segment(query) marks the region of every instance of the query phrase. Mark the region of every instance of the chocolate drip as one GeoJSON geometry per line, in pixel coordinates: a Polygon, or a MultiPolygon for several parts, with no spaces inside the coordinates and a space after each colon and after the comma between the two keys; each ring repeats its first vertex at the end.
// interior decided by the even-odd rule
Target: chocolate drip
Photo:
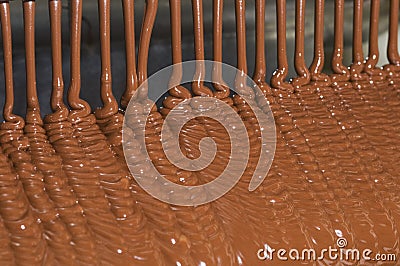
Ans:
{"type": "Polygon", "coordinates": [[[222,62],[222,47],[223,39],[222,41],[223,23],[223,0],[214,0],[213,3],[213,54],[215,63],[213,69],[212,75],[213,83],[213,87],[217,90],[213,93],[215,97],[224,101],[228,104],[232,106],[232,101],[230,97],[229,99],[230,90],[223,79],[222,74],[222,68],[221,64],[217,64],[222,62]]]}
{"type": "Polygon", "coordinates": [[[310,67],[311,79],[319,84],[323,84],[330,85],[330,79],[328,75],[321,73],[323,69],[324,65],[324,0],[315,0],[315,19],[314,26],[315,24],[314,33],[314,58],[312,63],[310,67]]]}
{"type": "Polygon", "coordinates": [[[265,0],[258,0],[254,3],[256,4],[255,9],[256,29],[255,34],[256,44],[255,67],[253,79],[258,83],[265,83],[266,77],[266,73],[265,50],[265,0]]]}
{"type": "Polygon", "coordinates": [[[370,75],[375,76],[379,75],[382,76],[383,72],[375,67],[378,62],[379,58],[379,46],[378,42],[379,24],[380,1],[376,0],[372,0],[371,3],[370,13],[369,36],[369,50],[368,57],[366,61],[364,71],[370,75]]]}
{"type": "Polygon", "coordinates": [[[256,61],[253,79],[259,87],[260,91],[261,91],[261,95],[256,95],[257,102],[261,108],[266,105],[271,98],[266,99],[271,93],[271,89],[265,79],[266,77],[266,72],[265,49],[265,0],[256,0],[256,32],[255,30],[256,37],[256,50],[255,61],[256,61]]]}
{"type": "Polygon", "coordinates": [[[305,57],[304,51],[304,47],[305,15],[305,10],[306,0],[296,0],[296,20],[295,27],[296,25],[295,48],[295,59],[294,63],[296,71],[298,77],[293,79],[292,83],[294,87],[299,87],[303,85],[308,84],[310,80],[310,73],[306,65],[304,57],[305,57]]]}
{"type": "Polygon", "coordinates": [[[361,73],[364,68],[364,57],[362,47],[362,22],[363,6],[364,0],[354,0],[353,26],[353,62],[351,66],[350,65],[350,70],[351,80],[365,80],[366,76],[361,73]]]}
{"type": "Polygon", "coordinates": [[[238,69],[235,81],[235,86],[236,91],[242,95],[246,95],[250,98],[254,98],[253,90],[248,87],[246,83],[247,67],[246,39],[246,32],[245,9],[245,0],[239,0],[235,2],[236,29],[237,49],[237,69],[238,69]]]}
{"type": "Polygon", "coordinates": [[[174,66],[173,67],[173,71],[170,80],[170,84],[169,95],[163,102],[164,108],[162,108],[160,112],[164,117],[168,114],[170,110],[183,101],[192,97],[191,92],[187,89],[180,85],[182,76],[182,66],[180,65],[182,62],[182,53],[181,30],[181,0],[170,0],[170,12],[171,34],[172,58],[174,66]]]}
{"type": "Polygon", "coordinates": [[[245,21],[245,1],[243,0],[238,0],[240,1],[235,1],[235,8],[236,24],[237,56],[237,66],[239,70],[247,74],[246,46],[246,42],[245,21]]]}
{"type": "Polygon", "coordinates": [[[3,49],[4,67],[5,85],[6,91],[5,95],[6,95],[4,107],[3,114],[5,121],[15,124],[18,128],[22,128],[24,125],[24,121],[22,117],[13,114],[14,97],[13,76],[12,48],[12,42],[11,35],[12,37],[11,28],[9,4],[9,2],[1,2],[1,19],[2,29],[3,49]]]}
{"type": "Polygon", "coordinates": [[[71,74],[70,87],[68,91],[68,102],[72,109],[81,110],[83,114],[90,114],[90,107],[88,103],[79,98],[81,84],[80,63],[80,51],[81,35],[82,13],[82,4],[80,0],[75,0],[71,2],[71,8],[70,35],[71,43],[70,62],[71,74]]]}
{"type": "Polygon", "coordinates": [[[139,44],[138,67],[138,84],[141,85],[146,81],[147,77],[147,73],[148,55],[151,38],[151,35],[157,11],[158,4],[158,0],[146,0],[145,14],[143,20],[141,31],[139,44]]]}
{"type": "Polygon", "coordinates": [[[344,23],[344,0],[336,0],[335,3],[335,8],[334,31],[334,49],[333,53],[331,66],[334,73],[331,77],[333,82],[337,82],[346,81],[350,79],[350,72],[347,67],[343,65],[343,53],[344,45],[343,47],[344,23]]]}
{"type": "Polygon", "coordinates": [[[35,23],[34,19],[35,13],[35,1],[24,1],[23,5],[24,15],[25,50],[26,54],[25,62],[26,66],[26,70],[27,102],[27,106],[28,110],[35,111],[39,109],[39,103],[37,95],[36,84],[36,78],[35,55],[35,39],[34,33],[35,23]]]}
{"type": "Polygon", "coordinates": [[[123,0],[123,14],[124,18],[125,40],[126,64],[126,87],[123,95],[121,99],[121,104],[122,108],[126,108],[130,100],[137,88],[138,84],[136,69],[136,56],[135,41],[134,18],[134,0],[123,0]]]}
{"type": "Polygon", "coordinates": [[[51,104],[52,111],[56,111],[67,108],[66,107],[63,101],[64,85],[62,74],[62,32],[61,28],[62,4],[61,0],[50,0],[49,3],[50,25],[51,29],[52,65],[52,87],[51,104]]]}
{"type": "Polygon", "coordinates": [[[400,58],[398,50],[398,30],[399,8],[399,0],[391,0],[390,3],[389,27],[389,36],[387,52],[387,56],[389,60],[390,63],[397,66],[400,64],[400,58]]]}
{"type": "Polygon", "coordinates": [[[100,28],[101,58],[101,98],[104,106],[101,108],[95,111],[97,119],[103,119],[113,115],[118,112],[118,105],[112,91],[111,59],[110,40],[110,0],[98,0],[99,9],[98,7],[100,21],[99,22],[100,28]]]}
{"type": "Polygon", "coordinates": [[[205,76],[205,67],[203,62],[204,58],[204,41],[203,18],[203,0],[192,0],[193,23],[195,55],[195,59],[197,60],[195,73],[193,78],[194,82],[192,84],[192,89],[194,94],[198,96],[212,96],[213,92],[207,87],[203,84],[203,80],[205,76]]]}
{"type": "Polygon", "coordinates": [[[293,91],[291,84],[287,83],[285,79],[288,73],[287,49],[286,46],[286,1],[282,0],[276,0],[276,7],[277,11],[276,15],[277,23],[277,45],[278,49],[277,51],[278,65],[278,69],[274,73],[271,79],[271,85],[275,88],[281,90],[293,91]]]}

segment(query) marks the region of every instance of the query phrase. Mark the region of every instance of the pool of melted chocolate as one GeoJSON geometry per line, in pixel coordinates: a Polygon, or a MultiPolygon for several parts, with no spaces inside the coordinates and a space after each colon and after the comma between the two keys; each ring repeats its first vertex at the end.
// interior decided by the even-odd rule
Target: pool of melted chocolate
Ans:
{"type": "MultiPolygon", "coordinates": [[[[353,21],[353,64],[347,68],[343,63],[344,0],[335,0],[334,21],[334,50],[330,75],[324,72],[324,0],[315,0],[314,54],[311,66],[307,67],[305,60],[305,0],[297,0],[294,66],[298,76],[287,81],[289,64],[286,43],[286,0],[276,0],[278,65],[269,85],[266,81],[265,28],[265,0],[256,0],[255,68],[253,78],[264,93],[253,98],[262,110],[268,103],[276,123],[276,150],[272,167],[261,186],[250,193],[248,186],[260,156],[260,127],[248,103],[238,95],[231,96],[229,88],[224,84],[220,69],[214,69],[214,76],[219,82],[211,87],[201,82],[193,82],[190,90],[180,85],[170,89],[161,109],[153,106],[151,101],[142,104],[152,106],[146,133],[146,142],[151,159],[159,172],[171,181],[188,185],[203,184],[217,178],[229,161],[230,144],[227,132],[215,120],[199,117],[186,124],[178,135],[181,151],[190,159],[198,158],[200,139],[211,136],[218,148],[216,159],[207,167],[198,171],[185,171],[170,163],[163,152],[160,136],[165,117],[178,103],[196,96],[216,97],[231,106],[241,117],[249,134],[250,156],[246,169],[238,184],[225,195],[213,202],[194,207],[175,206],[155,199],[141,188],[132,176],[126,164],[122,144],[122,128],[125,109],[137,88],[147,80],[148,57],[152,31],[158,6],[158,0],[147,0],[136,60],[133,0],[123,0],[125,42],[126,46],[126,88],[119,105],[112,91],[110,37],[110,0],[98,0],[101,54],[101,107],[92,111],[88,103],[80,97],[81,83],[81,50],[82,0],[72,0],[70,16],[70,66],[71,78],[68,90],[68,106],[63,100],[61,0],[50,0],[49,5],[51,33],[53,87],[51,97],[52,113],[41,118],[36,84],[35,45],[35,1],[23,1],[25,45],[27,110],[25,119],[14,114],[14,91],[13,76],[10,10],[8,1],[0,1],[6,97],[4,108],[4,121],[0,127],[0,265],[236,265],[291,264],[286,261],[261,261],[257,255],[258,250],[266,247],[301,250],[305,248],[319,250],[336,245],[337,238],[345,238],[349,249],[371,249],[373,253],[395,254],[399,259],[400,201],[400,115],[400,58],[397,44],[399,0],[391,0],[389,17],[388,66],[378,67],[378,28],[380,0],[371,1],[368,57],[364,57],[362,46],[363,0],[354,0],[353,21]]],[[[246,4],[244,0],[235,1],[237,68],[247,74],[246,33],[246,4]]],[[[173,63],[182,63],[181,0],[170,0],[172,56],[173,63]]],[[[192,0],[195,56],[197,60],[205,59],[202,0],[192,0]]],[[[223,0],[213,0],[213,15],[213,61],[222,62],[222,32],[223,0]]],[[[302,264],[342,265],[347,264],[374,265],[379,262],[362,260],[346,262],[327,258],[319,261],[303,260],[302,264]]],[[[143,121],[142,113],[125,118],[133,123],[143,121]]],[[[146,171],[146,166],[139,152],[131,154],[146,171]]],[[[180,81],[182,69],[174,68],[173,78],[180,81]]],[[[135,151],[137,142],[123,143],[135,151]]],[[[204,71],[199,63],[197,71],[200,76],[204,71]]],[[[252,93],[250,88],[244,88],[244,93],[252,93]]]]}

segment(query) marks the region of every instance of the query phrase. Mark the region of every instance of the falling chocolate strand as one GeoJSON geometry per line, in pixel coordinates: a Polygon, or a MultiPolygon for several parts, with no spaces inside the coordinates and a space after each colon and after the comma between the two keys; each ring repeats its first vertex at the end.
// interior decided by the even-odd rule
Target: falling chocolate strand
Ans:
{"type": "Polygon", "coordinates": [[[195,73],[193,78],[192,89],[194,94],[198,96],[212,96],[213,92],[207,87],[203,84],[203,80],[205,76],[205,66],[203,62],[204,58],[204,37],[203,14],[203,0],[192,0],[193,24],[194,37],[195,57],[196,61],[197,59],[195,73]]]}
{"type": "Polygon", "coordinates": [[[169,112],[172,109],[178,104],[183,101],[192,97],[191,92],[187,89],[180,85],[182,76],[182,52],[181,29],[181,0],[170,0],[170,12],[171,34],[172,60],[174,65],[172,71],[171,77],[169,83],[170,88],[168,91],[170,95],[163,102],[164,108],[161,109],[161,114],[165,117],[169,112]]]}
{"type": "Polygon", "coordinates": [[[350,77],[350,73],[347,67],[343,65],[343,53],[344,45],[343,47],[344,29],[344,0],[336,0],[335,3],[335,7],[334,30],[334,49],[332,57],[331,67],[334,73],[331,77],[333,82],[342,81],[347,81],[350,77]]]}
{"type": "MultiPolygon", "coordinates": [[[[106,136],[109,143],[113,146],[117,146],[122,140],[122,136],[121,132],[122,128],[123,115],[118,112],[118,104],[113,94],[112,89],[111,59],[110,38],[110,0],[98,0],[98,6],[100,31],[101,55],[101,98],[103,103],[103,107],[95,110],[95,115],[97,119],[97,123],[106,136]]],[[[129,66],[130,69],[133,66],[129,66]]],[[[134,91],[128,90],[132,92],[134,91]]]]}
{"type": "MultiPolygon", "coordinates": [[[[172,39],[171,37],[172,53],[172,60],[173,64],[178,64],[182,63],[182,51],[181,26],[181,1],[179,0],[171,0],[169,1],[170,5],[170,17],[171,29],[171,33],[172,39]]],[[[181,75],[183,74],[179,73],[177,73],[181,75]]],[[[178,70],[181,71],[181,69],[178,70]]]]}
{"type": "Polygon", "coordinates": [[[323,69],[324,65],[324,59],[325,61],[324,54],[324,0],[315,0],[315,19],[314,26],[315,24],[314,35],[314,58],[312,63],[310,67],[311,79],[320,85],[323,84],[329,87],[330,83],[330,79],[328,75],[321,73],[323,69]]]}
{"type": "Polygon", "coordinates": [[[145,82],[147,78],[148,56],[151,38],[151,34],[153,29],[158,5],[158,0],[146,0],[145,12],[140,35],[139,47],[138,64],[138,82],[139,86],[145,82]]]}
{"type": "Polygon", "coordinates": [[[66,107],[63,101],[64,85],[62,74],[62,34],[61,30],[62,2],[61,0],[54,0],[56,1],[49,0],[50,18],[51,35],[52,67],[52,84],[51,107],[53,111],[55,111],[66,108],[66,107]]]}
{"type": "Polygon", "coordinates": [[[235,6],[236,28],[237,52],[237,70],[238,68],[237,74],[235,78],[235,90],[242,95],[245,95],[252,99],[254,98],[254,91],[248,87],[247,82],[247,63],[246,40],[246,33],[245,4],[245,0],[239,0],[235,2],[235,6]]]}
{"type": "Polygon", "coordinates": [[[138,84],[136,69],[136,55],[135,40],[134,17],[134,0],[123,0],[123,14],[124,18],[125,40],[126,62],[126,87],[123,95],[121,99],[121,105],[124,110],[126,108],[130,100],[137,88],[138,84]]]}
{"type": "Polygon", "coordinates": [[[246,41],[245,20],[245,4],[244,0],[237,0],[239,1],[235,1],[235,7],[236,25],[236,29],[237,51],[237,66],[239,70],[247,74],[246,46],[246,41]]]}
{"type": "Polygon", "coordinates": [[[253,78],[254,81],[259,84],[266,83],[266,73],[265,50],[265,0],[255,0],[255,9],[256,15],[255,13],[256,27],[255,35],[256,43],[255,68],[253,78]]]}
{"type": "MultiPolygon", "coordinates": [[[[95,110],[96,122],[99,126],[106,137],[108,142],[112,148],[120,145],[122,138],[122,132],[121,134],[123,117],[122,113],[118,112],[118,104],[113,94],[112,89],[111,64],[110,33],[110,0],[99,0],[98,3],[100,40],[101,60],[101,75],[100,84],[101,99],[103,103],[103,107],[95,110]]],[[[134,92],[133,86],[137,83],[135,66],[135,45],[134,40],[135,38],[132,26],[133,20],[130,16],[134,16],[132,12],[128,11],[128,14],[125,14],[126,28],[125,28],[128,33],[126,35],[128,41],[133,41],[133,48],[131,43],[127,44],[126,49],[127,57],[127,83],[130,75],[131,81],[126,85],[125,96],[121,97],[126,100],[127,105],[132,95],[130,94],[134,92]]],[[[117,148],[113,150],[118,157],[123,157],[122,149],[117,148]]],[[[123,4],[133,8],[133,3],[126,3],[126,0],[123,4]]]]}
{"type": "Polygon", "coordinates": [[[391,0],[390,3],[389,27],[389,36],[387,52],[387,56],[390,63],[397,66],[400,65],[400,58],[398,50],[398,30],[399,8],[399,0],[391,0]]]}
{"type": "Polygon", "coordinates": [[[364,58],[362,46],[362,22],[363,6],[364,0],[354,0],[353,24],[353,51],[352,49],[353,56],[353,60],[352,64],[350,68],[351,79],[356,81],[357,80],[362,80],[364,76],[360,73],[364,70],[364,58]]]}
{"type": "Polygon", "coordinates": [[[15,129],[20,129],[24,127],[24,121],[22,117],[13,114],[14,98],[13,72],[12,51],[11,26],[10,17],[9,2],[1,2],[1,13],[2,35],[3,50],[4,66],[5,88],[6,88],[4,109],[3,110],[3,114],[5,121],[10,122],[15,125],[15,129]]]}
{"type": "Polygon", "coordinates": [[[296,0],[296,18],[295,29],[296,27],[295,34],[295,59],[294,64],[298,77],[293,79],[292,82],[293,86],[298,87],[309,83],[310,79],[310,74],[305,62],[304,44],[305,24],[305,20],[306,0],[296,0]]]}
{"type": "Polygon", "coordinates": [[[387,74],[387,77],[391,86],[398,88],[398,84],[400,80],[400,56],[398,50],[398,30],[399,8],[399,0],[390,0],[389,28],[389,35],[387,47],[387,58],[390,64],[384,65],[384,69],[387,74]]]}
{"type": "Polygon", "coordinates": [[[68,91],[68,101],[71,107],[76,110],[81,110],[85,114],[90,114],[90,107],[88,103],[84,101],[79,97],[81,85],[80,54],[81,45],[81,35],[82,13],[82,5],[81,0],[71,0],[71,9],[70,32],[71,45],[70,60],[70,73],[71,71],[70,87],[68,91]]]}
{"type": "Polygon", "coordinates": [[[260,95],[256,95],[256,100],[260,107],[264,108],[268,105],[268,101],[272,100],[271,96],[271,89],[266,80],[266,71],[265,48],[265,0],[257,0],[255,8],[256,16],[256,28],[255,35],[256,43],[255,66],[254,72],[253,79],[256,83],[261,91],[260,95]]]}
{"type": "Polygon", "coordinates": [[[288,73],[287,49],[286,46],[286,0],[276,0],[276,6],[277,14],[276,12],[277,26],[277,45],[278,49],[277,51],[278,65],[278,69],[276,69],[271,79],[271,84],[274,88],[282,90],[293,91],[293,89],[291,85],[285,81],[285,79],[288,73]]]}
{"type": "Polygon", "coordinates": [[[35,52],[35,41],[34,30],[35,24],[34,20],[35,12],[35,1],[25,1],[23,7],[24,5],[24,26],[25,40],[26,62],[26,68],[27,76],[26,80],[27,92],[27,109],[38,110],[39,108],[39,103],[37,95],[36,82],[35,52]]]}
{"type": "Polygon", "coordinates": [[[314,26],[315,24],[314,33],[314,58],[312,63],[310,67],[310,71],[312,75],[319,73],[321,73],[322,70],[324,65],[324,56],[323,37],[324,27],[323,29],[324,21],[324,0],[316,0],[315,3],[315,19],[314,26]]]}
{"type": "Polygon", "coordinates": [[[378,75],[383,72],[379,69],[375,69],[379,59],[379,45],[378,43],[379,25],[380,0],[371,0],[370,16],[369,33],[369,49],[368,58],[365,64],[364,71],[372,75],[378,75]]]}
{"type": "Polygon", "coordinates": [[[118,112],[118,104],[113,94],[112,89],[111,61],[110,36],[110,0],[99,0],[98,2],[99,6],[98,10],[99,14],[100,35],[101,55],[101,98],[103,103],[103,107],[95,111],[96,117],[99,119],[103,119],[112,116],[118,112]]]}
{"type": "Polygon", "coordinates": [[[223,100],[232,106],[232,100],[229,96],[230,90],[223,79],[222,74],[222,64],[218,64],[222,62],[222,51],[223,37],[222,39],[223,31],[223,0],[213,0],[213,55],[215,63],[213,67],[212,74],[213,85],[216,91],[213,93],[216,98],[223,100]]]}

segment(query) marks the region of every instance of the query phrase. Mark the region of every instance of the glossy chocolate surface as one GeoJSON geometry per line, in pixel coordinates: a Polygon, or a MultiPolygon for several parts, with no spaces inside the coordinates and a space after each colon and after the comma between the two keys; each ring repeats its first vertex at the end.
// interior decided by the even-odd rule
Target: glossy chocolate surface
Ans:
{"type": "MultiPolygon", "coordinates": [[[[82,0],[72,0],[70,16],[71,81],[68,90],[68,103],[63,102],[64,83],[62,72],[61,21],[61,0],[50,0],[49,7],[51,26],[53,85],[51,100],[52,113],[42,119],[39,106],[35,59],[35,1],[23,1],[27,84],[27,109],[25,119],[13,114],[14,96],[10,9],[7,0],[0,3],[6,95],[3,122],[0,127],[0,265],[241,265],[284,264],[283,260],[260,261],[256,252],[267,245],[276,249],[313,248],[317,251],[335,244],[339,237],[347,238],[347,248],[370,249],[375,253],[393,253],[400,257],[400,166],[400,63],[397,40],[399,0],[391,0],[389,36],[387,52],[389,64],[378,68],[379,51],[377,42],[380,1],[371,0],[369,44],[368,58],[364,58],[362,47],[362,0],[354,0],[353,64],[349,68],[343,65],[343,32],[344,0],[335,1],[335,38],[331,74],[324,73],[324,0],[315,0],[314,59],[308,68],[304,58],[304,40],[305,0],[296,0],[296,51],[293,60],[298,77],[286,81],[289,65],[286,47],[286,0],[277,0],[278,68],[273,75],[270,86],[266,81],[265,36],[264,32],[265,0],[256,0],[256,63],[253,78],[264,94],[255,96],[251,88],[242,84],[240,93],[252,96],[262,110],[268,102],[273,113],[277,129],[276,150],[273,164],[263,184],[252,193],[247,188],[260,156],[260,127],[248,103],[238,95],[231,97],[229,89],[225,86],[220,67],[213,68],[213,86],[197,80],[204,76],[204,66],[199,62],[190,90],[182,86],[172,87],[160,110],[145,100],[151,110],[149,117],[142,117],[143,109],[127,118],[131,123],[149,122],[145,136],[150,156],[158,171],[171,181],[184,185],[197,185],[209,182],[218,176],[228,164],[231,149],[227,132],[217,121],[204,117],[193,118],[178,134],[170,133],[169,138],[178,138],[184,156],[194,159],[200,156],[199,143],[202,138],[211,137],[217,145],[217,155],[211,165],[199,171],[185,171],[170,163],[163,152],[160,136],[165,117],[180,102],[198,96],[216,97],[231,106],[243,120],[249,135],[250,155],[246,170],[237,185],[224,196],[213,202],[194,207],[173,206],[153,198],[138,185],[126,165],[122,144],[122,127],[124,116],[113,93],[110,52],[110,0],[98,0],[101,50],[101,74],[99,91],[103,105],[92,112],[87,102],[80,98],[81,84],[80,53],[82,18],[82,0]]],[[[146,85],[149,47],[158,5],[158,0],[147,0],[137,56],[134,39],[134,0],[123,0],[127,62],[125,91],[120,104],[124,109],[139,86],[145,84],[138,97],[145,99],[152,88],[146,85]]],[[[222,62],[223,0],[213,0],[213,10],[203,10],[202,0],[192,0],[195,50],[196,60],[205,59],[203,12],[213,12],[213,60],[222,62]]],[[[247,74],[246,31],[246,1],[236,0],[235,5],[238,69],[247,74]]],[[[182,62],[181,15],[181,0],[169,0],[173,64],[182,62]]],[[[326,259],[322,261],[302,261],[303,264],[342,265],[339,261],[326,259]]],[[[175,67],[171,76],[171,84],[181,80],[182,68],[175,67]]],[[[148,169],[142,155],[138,150],[137,162],[144,170],[148,169]]],[[[377,262],[361,260],[352,264],[373,265],[377,262]]],[[[134,148],[139,145],[133,140],[124,144],[134,148]]]]}

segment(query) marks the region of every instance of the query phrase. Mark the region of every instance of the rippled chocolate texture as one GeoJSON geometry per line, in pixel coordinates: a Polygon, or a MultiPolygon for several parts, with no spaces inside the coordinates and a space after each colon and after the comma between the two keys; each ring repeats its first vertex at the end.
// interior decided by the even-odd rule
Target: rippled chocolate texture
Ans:
{"type": "MultiPolygon", "coordinates": [[[[101,58],[100,94],[103,105],[92,112],[88,103],[80,98],[80,53],[82,14],[82,0],[70,0],[70,64],[71,76],[67,103],[63,101],[64,83],[62,73],[61,0],[49,0],[48,5],[50,17],[53,86],[51,100],[52,113],[41,118],[36,85],[35,54],[35,1],[23,1],[25,43],[27,108],[25,119],[13,113],[14,99],[10,10],[8,1],[0,1],[4,64],[5,88],[4,122],[0,125],[0,265],[256,265],[285,263],[276,259],[271,262],[258,260],[257,251],[267,245],[276,249],[313,248],[317,251],[335,245],[337,239],[343,236],[348,241],[347,248],[370,249],[375,253],[394,253],[399,259],[400,227],[400,56],[398,50],[398,24],[399,0],[390,0],[389,35],[387,50],[388,65],[377,67],[379,57],[378,28],[380,0],[371,0],[368,58],[364,58],[362,36],[363,0],[354,0],[353,21],[353,64],[349,67],[343,65],[344,0],[336,0],[334,12],[334,49],[330,74],[324,73],[324,0],[315,0],[314,56],[311,66],[307,67],[304,54],[305,6],[311,1],[296,0],[295,37],[295,55],[286,54],[286,0],[276,0],[278,66],[269,85],[266,80],[265,37],[266,0],[255,0],[256,35],[254,80],[262,91],[261,95],[254,92],[239,73],[236,80],[241,95],[247,95],[264,111],[269,103],[275,119],[277,134],[274,162],[263,184],[251,193],[247,188],[259,159],[261,146],[261,129],[248,102],[238,95],[231,96],[218,65],[213,69],[211,85],[198,80],[205,76],[203,63],[197,64],[190,90],[181,85],[172,87],[159,110],[146,96],[151,87],[146,84],[149,48],[158,5],[158,0],[146,0],[136,63],[134,20],[134,0],[123,0],[126,47],[126,88],[121,100],[121,110],[113,94],[110,51],[110,0],[98,0],[101,58]],[[144,102],[125,118],[130,124],[148,121],[145,138],[149,155],[159,172],[169,180],[182,185],[200,185],[211,181],[220,175],[228,164],[231,148],[227,132],[220,123],[208,117],[199,117],[188,122],[179,133],[169,125],[165,142],[178,137],[182,153],[193,160],[200,156],[200,139],[211,137],[216,143],[217,153],[213,162],[202,170],[190,172],[179,168],[167,160],[160,139],[162,126],[168,113],[181,102],[192,99],[187,108],[196,109],[195,96],[216,97],[231,106],[243,120],[249,135],[250,156],[246,170],[237,185],[224,196],[213,202],[194,207],[173,206],[153,198],[138,185],[127,167],[122,146],[122,127],[125,109],[133,94],[144,102]],[[288,81],[289,58],[293,58],[297,76],[288,81]],[[145,117],[147,107],[151,109],[149,117],[145,117]],[[134,94],[141,84],[141,92],[134,94]]],[[[223,0],[213,0],[213,10],[203,10],[202,0],[192,0],[195,59],[205,59],[204,42],[203,12],[213,12],[213,61],[222,62],[223,0]]],[[[246,0],[235,0],[237,67],[243,74],[247,74],[246,35],[246,0]]],[[[169,0],[170,14],[172,57],[174,64],[182,62],[181,0],[169,0]]],[[[133,137],[123,144],[137,160],[136,164],[151,178],[150,168],[133,137]]],[[[170,81],[172,85],[182,80],[182,68],[175,66],[170,81]]],[[[323,265],[342,265],[340,261],[324,258],[323,265]]],[[[374,265],[378,262],[361,260],[352,264],[374,265]]],[[[315,265],[314,261],[302,261],[303,264],[315,265]]]]}

